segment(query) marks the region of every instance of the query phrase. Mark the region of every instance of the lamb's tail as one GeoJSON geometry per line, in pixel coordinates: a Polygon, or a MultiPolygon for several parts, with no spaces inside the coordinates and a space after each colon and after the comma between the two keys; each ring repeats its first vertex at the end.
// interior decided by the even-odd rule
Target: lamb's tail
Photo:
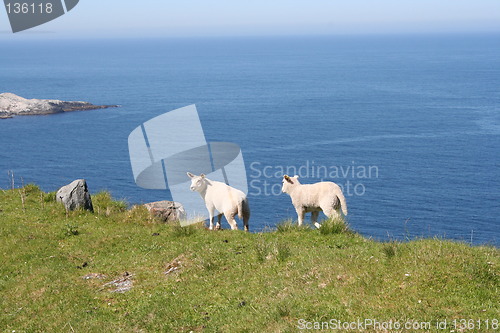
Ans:
{"type": "Polygon", "coordinates": [[[348,212],[346,201],[344,196],[342,192],[343,191],[339,191],[339,194],[338,192],[337,196],[339,199],[341,206],[342,211],[345,216],[346,214],[347,216],[348,212]]]}

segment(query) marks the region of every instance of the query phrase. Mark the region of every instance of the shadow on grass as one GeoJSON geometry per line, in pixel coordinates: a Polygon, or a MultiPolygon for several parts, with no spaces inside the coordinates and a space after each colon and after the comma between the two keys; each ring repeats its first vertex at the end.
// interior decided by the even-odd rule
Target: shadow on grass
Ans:
{"type": "Polygon", "coordinates": [[[395,257],[398,251],[398,242],[394,241],[389,241],[391,242],[383,243],[382,250],[383,254],[389,259],[395,257]]]}

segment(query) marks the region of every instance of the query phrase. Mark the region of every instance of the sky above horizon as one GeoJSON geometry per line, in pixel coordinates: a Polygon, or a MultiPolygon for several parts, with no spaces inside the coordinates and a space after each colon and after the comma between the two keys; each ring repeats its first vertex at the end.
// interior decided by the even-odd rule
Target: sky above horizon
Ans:
{"type": "Polygon", "coordinates": [[[368,0],[335,1],[329,0],[284,0],[241,2],[226,0],[190,0],[173,2],[148,0],[138,1],[111,0],[101,1],[81,0],[73,10],[63,16],[45,24],[17,34],[12,34],[4,6],[0,11],[0,38],[73,38],[100,38],[214,36],[307,35],[366,34],[435,33],[486,32],[500,32],[500,0],[442,0],[438,1],[424,0],[382,0],[378,1],[368,0]]]}

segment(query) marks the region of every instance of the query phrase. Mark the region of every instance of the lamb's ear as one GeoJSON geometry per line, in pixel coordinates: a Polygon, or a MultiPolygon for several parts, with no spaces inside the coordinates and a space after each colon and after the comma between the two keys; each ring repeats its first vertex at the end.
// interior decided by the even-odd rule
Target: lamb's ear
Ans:
{"type": "Polygon", "coordinates": [[[288,183],[293,184],[293,182],[289,176],[288,175],[284,175],[284,178],[288,183]]]}
{"type": "Polygon", "coordinates": [[[187,176],[190,178],[194,178],[196,176],[190,172],[187,172],[187,176]]]}
{"type": "Polygon", "coordinates": [[[200,176],[201,178],[205,178],[205,174],[203,172],[200,176]]]}

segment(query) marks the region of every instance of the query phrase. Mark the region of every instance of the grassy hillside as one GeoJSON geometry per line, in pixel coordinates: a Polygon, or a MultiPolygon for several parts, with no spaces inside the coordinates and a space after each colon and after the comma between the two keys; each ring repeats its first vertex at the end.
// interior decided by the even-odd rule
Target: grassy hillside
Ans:
{"type": "Polygon", "coordinates": [[[63,207],[54,201],[54,195],[41,192],[36,186],[29,185],[22,189],[0,191],[0,327],[2,332],[100,332],[104,330],[132,332],[296,332],[301,327],[312,327],[326,321],[333,326],[359,320],[369,332],[395,332],[394,325],[425,328],[418,331],[498,332],[500,271],[499,249],[492,247],[472,247],[466,244],[435,239],[384,243],[368,240],[332,222],[319,231],[283,223],[276,231],[263,233],[234,232],[227,230],[213,232],[194,226],[184,228],[157,223],[142,207],[126,211],[126,204],[112,201],[107,193],[93,195],[95,212],[65,212],[63,207]],[[447,330],[436,330],[436,323],[447,321],[447,330]],[[378,326],[369,325],[369,319],[378,321],[378,326]]]}

